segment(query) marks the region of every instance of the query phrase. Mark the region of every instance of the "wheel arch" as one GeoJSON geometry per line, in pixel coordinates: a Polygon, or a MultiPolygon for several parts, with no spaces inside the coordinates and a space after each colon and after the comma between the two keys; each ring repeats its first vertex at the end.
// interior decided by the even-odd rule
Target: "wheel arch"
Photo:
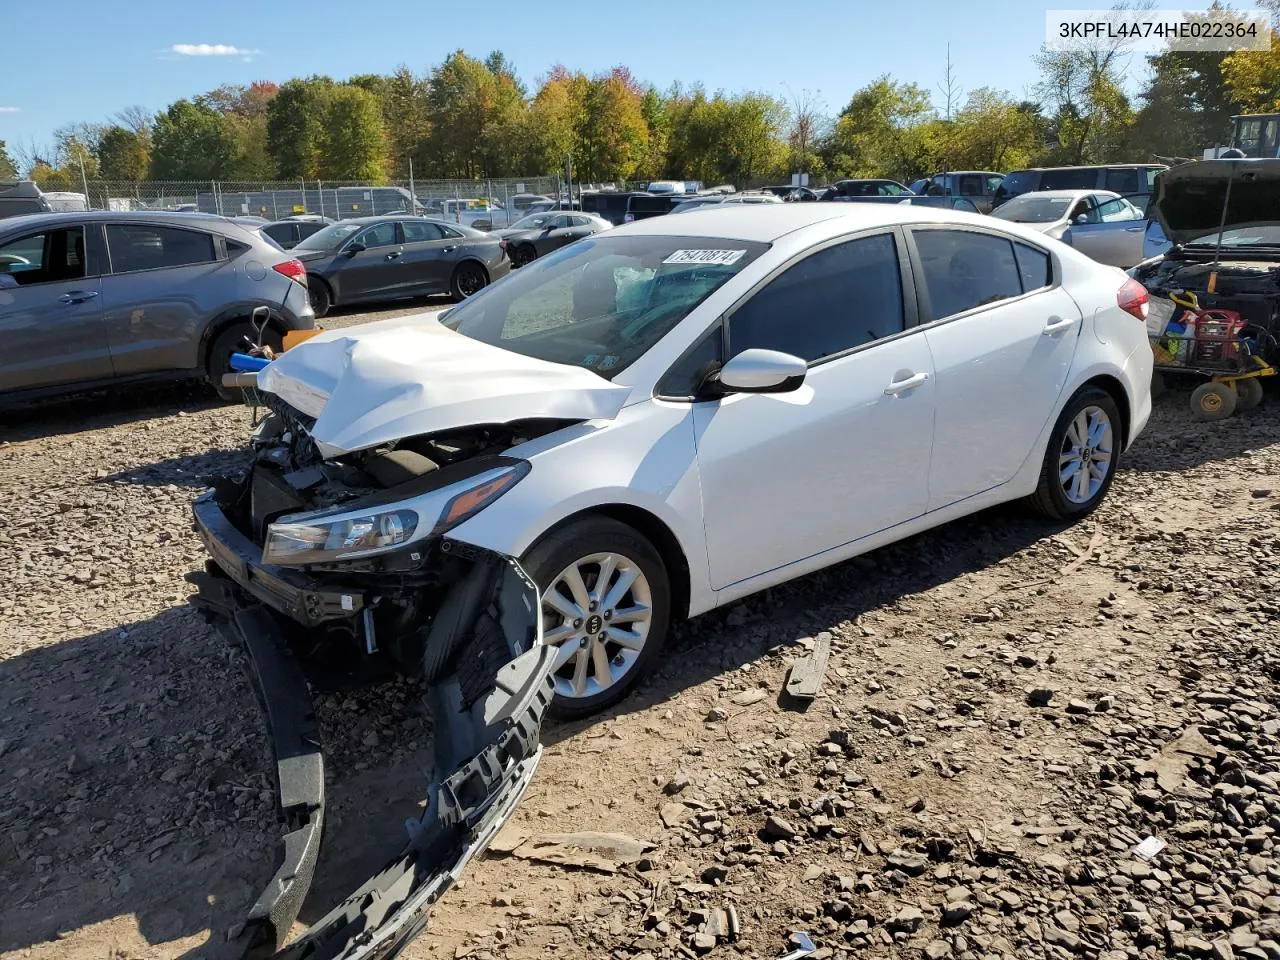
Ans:
{"type": "Polygon", "coordinates": [[[1092,386],[1100,388],[1109,394],[1116,403],[1121,419],[1122,449],[1127,449],[1129,445],[1132,420],[1132,410],[1131,401],[1127,391],[1119,379],[1109,374],[1098,374],[1083,383],[1079,389],[1092,386]]]}
{"type": "Polygon", "coordinates": [[[492,276],[485,263],[475,255],[471,254],[467,254],[460,259],[455,265],[450,277],[451,283],[461,268],[468,264],[473,264],[479,267],[486,277],[486,282],[492,282],[492,276]]]}
{"type": "Polygon", "coordinates": [[[630,527],[645,537],[657,551],[666,568],[672,592],[671,601],[671,618],[673,623],[688,619],[691,585],[690,569],[687,556],[679,540],[667,524],[654,514],[642,507],[623,503],[607,503],[588,507],[563,517],[535,538],[530,545],[530,550],[549,536],[577,521],[592,516],[606,517],[630,527]]]}
{"type": "Polygon", "coordinates": [[[221,334],[237,323],[251,324],[253,311],[256,306],[268,306],[269,310],[268,327],[282,338],[290,329],[272,304],[238,304],[222,311],[206,325],[199,344],[196,369],[202,370],[207,367],[211,348],[221,334]]]}

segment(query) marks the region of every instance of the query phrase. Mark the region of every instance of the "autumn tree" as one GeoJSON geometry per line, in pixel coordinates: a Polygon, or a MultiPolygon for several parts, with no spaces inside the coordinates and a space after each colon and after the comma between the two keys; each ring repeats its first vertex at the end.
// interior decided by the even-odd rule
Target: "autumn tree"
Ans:
{"type": "Polygon", "coordinates": [[[234,135],[220,112],[212,105],[198,98],[194,101],[184,99],[177,101],[156,118],[152,133],[151,177],[160,180],[208,180],[225,177],[235,162],[237,151],[234,135]]]}
{"type": "Polygon", "coordinates": [[[150,135],[117,125],[109,128],[100,138],[96,153],[100,174],[104,179],[134,182],[147,179],[151,163],[150,135]]]}
{"type": "Polygon", "coordinates": [[[1280,43],[1276,39],[1280,34],[1280,0],[1258,0],[1258,5],[1269,13],[1272,23],[1273,40],[1269,49],[1260,51],[1245,50],[1235,51],[1223,59],[1221,69],[1225,85],[1241,112],[1271,112],[1280,110],[1280,43]]]}
{"type": "Polygon", "coordinates": [[[827,164],[833,176],[854,177],[889,177],[907,181],[932,173],[935,161],[926,136],[926,124],[932,117],[932,106],[928,93],[915,83],[899,83],[885,75],[855,92],[839,116],[826,146],[827,164]]]}
{"type": "Polygon", "coordinates": [[[386,135],[378,102],[368,91],[352,86],[336,86],[325,93],[315,176],[323,180],[381,182],[385,177],[386,135]]]}
{"type": "Polygon", "coordinates": [[[389,75],[370,74],[351,78],[350,84],[365,89],[377,99],[387,139],[387,160],[390,170],[397,176],[407,176],[411,160],[415,170],[420,175],[428,169],[430,162],[427,154],[430,125],[426,80],[413,74],[407,66],[401,65],[389,75]]]}
{"type": "Polygon", "coordinates": [[[295,78],[281,85],[266,108],[266,149],[274,164],[276,176],[288,179],[317,178],[322,145],[325,105],[328,92],[335,86],[333,79],[314,75],[305,79],[295,78]]]}
{"type": "Polygon", "coordinates": [[[5,141],[0,140],[0,180],[16,180],[19,176],[16,164],[9,153],[5,141]]]}
{"type": "Polygon", "coordinates": [[[970,92],[950,123],[939,124],[943,128],[934,146],[940,166],[953,169],[1010,170],[1029,165],[1040,148],[1036,113],[1007,94],[987,88],[980,88],[970,92]]]}

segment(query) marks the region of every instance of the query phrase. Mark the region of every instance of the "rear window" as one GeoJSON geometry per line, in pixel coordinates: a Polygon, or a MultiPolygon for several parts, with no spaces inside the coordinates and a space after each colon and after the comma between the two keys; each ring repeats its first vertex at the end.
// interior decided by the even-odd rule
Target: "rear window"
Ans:
{"type": "Polygon", "coordinates": [[[625,211],[627,204],[627,198],[623,195],[588,195],[582,198],[581,207],[587,211],[607,211],[620,212],[625,211]]]}
{"type": "Polygon", "coordinates": [[[0,199],[0,217],[7,217],[33,213],[44,212],[46,208],[39,199],[0,199]]]}
{"type": "Polygon", "coordinates": [[[1105,189],[1122,195],[1138,192],[1143,189],[1140,179],[1140,170],[1133,168],[1111,168],[1106,171],[1104,185],[1105,189]]]}
{"type": "Polygon", "coordinates": [[[1004,192],[1009,195],[1015,195],[1036,189],[1039,174],[1034,171],[1016,171],[1006,175],[1003,180],[1001,186],[1004,192]]]}
{"type": "Polygon", "coordinates": [[[1040,190],[1085,189],[1095,188],[1099,174],[1097,168],[1065,168],[1045,171],[1041,174],[1040,190]]]}
{"type": "Polygon", "coordinates": [[[666,212],[672,209],[673,203],[671,197],[659,196],[635,196],[631,198],[630,209],[635,212],[656,213],[666,212]]]}
{"type": "Polygon", "coordinates": [[[169,268],[211,262],[217,259],[213,238],[210,234],[199,231],[144,224],[108,224],[105,230],[114,273],[131,272],[160,268],[169,268]]]}

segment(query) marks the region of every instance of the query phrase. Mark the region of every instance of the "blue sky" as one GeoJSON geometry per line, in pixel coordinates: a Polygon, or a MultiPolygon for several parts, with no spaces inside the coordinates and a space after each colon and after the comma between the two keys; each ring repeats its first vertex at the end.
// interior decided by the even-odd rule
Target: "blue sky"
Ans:
{"type": "MultiPolygon", "coordinates": [[[[1044,39],[1045,9],[1091,5],[1057,0],[1040,6],[1020,0],[917,0],[913,3],[823,0],[791,5],[757,0],[695,4],[658,0],[623,6],[567,0],[533,5],[386,0],[370,4],[318,0],[305,4],[234,0],[199,5],[148,0],[62,0],[56,20],[45,19],[33,5],[7,16],[9,33],[0,62],[0,137],[12,146],[48,142],[54,129],[73,121],[99,121],[134,103],[152,110],[221,85],[321,73],[340,78],[365,72],[386,72],[403,63],[420,73],[458,47],[477,57],[502,48],[529,85],[557,60],[592,73],[625,63],[638,78],[664,88],[673,81],[701,82],[710,90],[753,89],[785,97],[806,90],[818,92],[834,114],[854,90],[884,73],[926,86],[937,101],[949,41],[956,80],[962,90],[986,86],[1026,95],[1036,78],[1030,59],[1044,39]]],[[[1134,56],[1130,71],[1133,84],[1146,73],[1142,59],[1134,56]]],[[[1158,7],[1203,9],[1208,3],[1184,0],[1158,7]]]]}

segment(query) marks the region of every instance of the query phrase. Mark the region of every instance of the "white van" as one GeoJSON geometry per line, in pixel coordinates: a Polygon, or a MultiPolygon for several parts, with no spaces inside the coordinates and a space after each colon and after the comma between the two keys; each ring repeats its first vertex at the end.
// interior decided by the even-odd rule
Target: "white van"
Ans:
{"type": "Polygon", "coordinates": [[[71,192],[45,192],[44,196],[52,211],[59,212],[74,212],[85,211],[89,209],[87,197],[83,193],[71,192]]]}

